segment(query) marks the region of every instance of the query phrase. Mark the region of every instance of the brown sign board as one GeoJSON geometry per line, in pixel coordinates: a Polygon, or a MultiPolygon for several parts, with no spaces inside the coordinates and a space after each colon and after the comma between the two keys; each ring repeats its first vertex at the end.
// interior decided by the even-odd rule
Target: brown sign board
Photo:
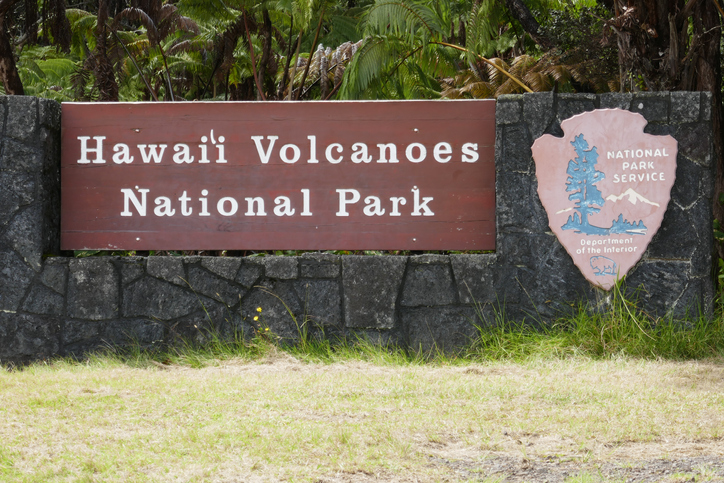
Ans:
{"type": "Polygon", "coordinates": [[[66,103],[62,104],[61,249],[148,250],[273,250],[277,249],[404,250],[492,250],[495,246],[495,183],[494,174],[495,102],[491,100],[459,101],[287,102],[101,103],[66,103]]]}

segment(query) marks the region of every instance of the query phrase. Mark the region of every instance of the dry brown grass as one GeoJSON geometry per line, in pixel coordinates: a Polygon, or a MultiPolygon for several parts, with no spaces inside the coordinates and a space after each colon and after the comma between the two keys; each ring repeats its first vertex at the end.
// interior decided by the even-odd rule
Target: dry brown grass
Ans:
{"type": "Polygon", "coordinates": [[[470,470],[496,458],[516,458],[523,461],[557,461],[595,465],[611,461],[627,465],[651,458],[679,456],[724,458],[724,365],[720,362],[658,362],[623,359],[602,361],[580,359],[456,366],[424,365],[395,366],[353,362],[324,365],[302,363],[282,353],[257,362],[227,361],[201,369],[174,366],[139,369],[117,364],[92,366],[66,364],[0,373],[0,481],[311,481],[334,482],[379,481],[463,481],[482,478],[486,472],[470,470]],[[452,471],[464,462],[466,470],[452,471]]]}

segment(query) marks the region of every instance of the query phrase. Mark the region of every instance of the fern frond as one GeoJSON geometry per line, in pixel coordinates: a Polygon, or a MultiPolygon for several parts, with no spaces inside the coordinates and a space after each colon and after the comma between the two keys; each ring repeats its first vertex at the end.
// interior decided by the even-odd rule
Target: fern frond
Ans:
{"type": "Polygon", "coordinates": [[[370,7],[364,19],[365,31],[366,35],[389,35],[401,38],[411,44],[422,42],[423,43],[436,36],[441,36],[445,34],[446,26],[433,10],[426,5],[403,0],[377,0],[375,4],[370,7]]]}
{"type": "Polygon", "coordinates": [[[341,98],[358,99],[371,83],[380,78],[388,67],[395,61],[399,59],[399,53],[404,50],[400,42],[387,37],[375,36],[365,40],[354,56],[345,72],[340,94],[341,98]]]}

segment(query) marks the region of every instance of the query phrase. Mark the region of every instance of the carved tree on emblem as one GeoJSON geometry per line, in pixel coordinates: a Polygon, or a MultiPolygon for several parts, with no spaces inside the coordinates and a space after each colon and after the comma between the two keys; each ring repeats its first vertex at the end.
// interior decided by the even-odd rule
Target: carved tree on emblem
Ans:
{"type": "Polygon", "coordinates": [[[588,142],[584,139],[583,134],[578,134],[571,143],[576,151],[577,157],[569,161],[567,171],[568,176],[566,184],[566,192],[571,192],[569,199],[577,202],[574,207],[577,212],[573,216],[569,216],[568,221],[561,227],[565,230],[572,229],[590,235],[604,235],[608,233],[607,229],[594,226],[590,224],[588,218],[590,214],[598,213],[605,202],[600,190],[594,185],[605,178],[605,174],[597,170],[598,154],[595,146],[588,150],[588,142]]]}

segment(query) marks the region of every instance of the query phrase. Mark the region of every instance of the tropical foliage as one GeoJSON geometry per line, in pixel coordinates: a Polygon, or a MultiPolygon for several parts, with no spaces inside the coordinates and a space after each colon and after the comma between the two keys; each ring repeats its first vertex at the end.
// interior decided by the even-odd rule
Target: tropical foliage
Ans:
{"type": "MultiPolygon", "coordinates": [[[[529,90],[601,91],[619,87],[616,61],[600,63],[605,22],[613,13],[593,0],[564,1],[558,0],[459,0],[261,0],[0,0],[0,13],[9,42],[10,59],[23,86],[2,81],[6,91],[65,100],[179,101],[184,100],[288,100],[311,99],[486,97],[529,90]],[[585,23],[589,49],[579,51],[559,39],[577,35],[565,27],[567,21],[575,30],[585,23]],[[599,21],[580,21],[586,15],[599,21]]],[[[0,58],[3,52],[0,34],[0,58]]]]}

